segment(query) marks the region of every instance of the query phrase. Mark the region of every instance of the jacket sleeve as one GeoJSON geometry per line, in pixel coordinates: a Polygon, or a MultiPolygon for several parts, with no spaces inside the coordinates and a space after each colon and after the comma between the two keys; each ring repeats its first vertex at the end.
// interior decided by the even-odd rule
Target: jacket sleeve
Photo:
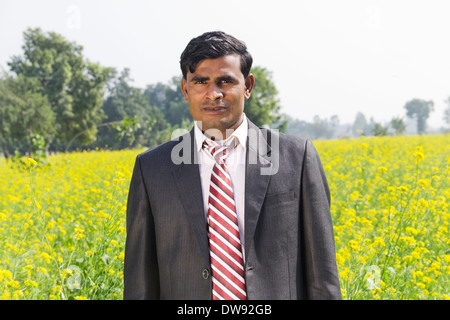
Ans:
{"type": "Polygon", "coordinates": [[[127,300],[159,299],[159,274],[156,253],[156,247],[154,221],[141,169],[141,157],[137,156],[130,185],[127,204],[126,225],[127,234],[126,239],[124,265],[124,287],[123,298],[127,300]]]}
{"type": "Polygon", "coordinates": [[[307,298],[310,299],[341,299],[341,294],[337,268],[334,235],[330,210],[330,193],[327,181],[320,158],[313,144],[307,140],[305,147],[305,151],[302,174],[301,209],[301,223],[303,239],[303,261],[307,298]]]}

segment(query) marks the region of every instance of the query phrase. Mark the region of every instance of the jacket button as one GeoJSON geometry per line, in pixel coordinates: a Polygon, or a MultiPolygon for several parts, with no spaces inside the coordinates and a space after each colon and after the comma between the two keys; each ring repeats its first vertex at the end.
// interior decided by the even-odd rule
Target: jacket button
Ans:
{"type": "Polygon", "coordinates": [[[204,269],[202,272],[202,276],[204,280],[205,278],[205,280],[209,278],[209,271],[208,269],[204,269]]]}

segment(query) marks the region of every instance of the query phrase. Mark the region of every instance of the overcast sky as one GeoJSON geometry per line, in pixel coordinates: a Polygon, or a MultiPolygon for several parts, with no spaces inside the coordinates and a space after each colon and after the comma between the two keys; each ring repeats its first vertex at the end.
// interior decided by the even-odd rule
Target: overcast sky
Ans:
{"type": "Polygon", "coordinates": [[[0,0],[0,65],[6,69],[11,56],[22,54],[23,33],[27,27],[39,27],[44,31],[54,31],[83,46],[85,57],[104,66],[130,69],[135,86],[141,87],[158,82],[166,83],[174,76],[179,74],[179,56],[190,39],[206,31],[222,30],[245,41],[254,58],[254,65],[265,67],[271,71],[285,113],[302,120],[311,121],[315,115],[328,118],[337,113],[342,123],[352,123],[358,110],[380,122],[388,122],[393,116],[405,116],[404,103],[415,98],[435,101],[435,109],[428,122],[430,126],[442,126],[443,111],[447,105],[444,101],[450,96],[450,0],[394,0],[386,1],[364,0],[322,0],[294,1],[236,0],[220,1],[194,0],[129,0],[125,1],[69,0],[0,0]]]}

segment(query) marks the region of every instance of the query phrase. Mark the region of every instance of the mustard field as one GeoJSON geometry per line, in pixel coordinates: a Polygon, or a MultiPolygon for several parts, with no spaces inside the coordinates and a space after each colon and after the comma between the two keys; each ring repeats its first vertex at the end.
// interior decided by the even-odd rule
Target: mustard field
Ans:
{"type": "MultiPolygon", "coordinates": [[[[450,188],[450,135],[347,139],[330,141],[315,141],[327,175],[332,195],[332,216],[334,224],[337,260],[343,299],[449,299],[450,250],[448,233],[450,216],[449,210],[450,188]]],[[[45,164],[38,164],[34,159],[24,158],[19,163],[0,159],[0,299],[91,299],[122,299],[126,203],[127,194],[135,157],[141,150],[127,151],[99,151],[51,155],[45,164]]]]}

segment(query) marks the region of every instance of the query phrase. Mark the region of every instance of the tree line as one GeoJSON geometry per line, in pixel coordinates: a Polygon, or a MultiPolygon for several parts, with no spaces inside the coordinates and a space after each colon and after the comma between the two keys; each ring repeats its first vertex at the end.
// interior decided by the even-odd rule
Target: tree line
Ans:
{"type": "MultiPolygon", "coordinates": [[[[43,158],[50,152],[57,152],[96,148],[109,149],[133,148],[139,146],[152,147],[169,140],[174,130],[179,128],[190,129],[193,124],[188,105],[180,89],[181,75],[173,77],[168,83],[158,83],[139,88],[132,85],[133,80],[128,69],[120,71],[112,67],[106,67],[83,57],[83,47],[54,32],[44,32],[39,28],[29,28],[24,33],[23,55],[14,56],[8,61],[9,71],[3,71],[0,76],[0,151],[6,158],[28,154],[38,159],[43,158]]],[[[317,139],[339,138],[338,129],[343,127],[337,115],[323,119],[318,116],[310,123],[296,119],[282,113],[277,89],[272,79],[272,73],[264,67],[256,66],[251,70],[256,79],[255,87],[249,100],[245,101],[245,112],[248,118],[259,126],[267,126],[292,134],[317,139]]],[[[404,118],[393,118],[388,126],[373,121],[367,122],[362,114],[358,114],[352,127],[347,129],[346,136],[389,134],[387,130],[395,130],[395,134],[403,134],[405,127],[404,118]]],[[[426,121],[433,108],[433,102],[414,99],[405,105],[406,115],[417,120],[417,133],[425,133],[426,121]]],[[[445,122],[450,125],[450,97],[449,107],[445,112],[445,122]]]]}
{"type": "MultiPolygon", "coordinates": [[[[431,112],[434,111],[434,101],[415,98],[404,104],[405,113],[405,117],[396,116],[386,123],[377,122],[373,117],[368,120],[362,112],[357,112],[353,124],[341,124],[338,115],[333,115],[329,118],[322,118],[316,115],[312,122],[308,122],[287,116],[287,127],[286,132],[295,135],[307,138],[316,139],[330,139],[369,136],[401,135],[406,133],[421,134],[427,133],[427,120],[431,112]],[[411,123],[416,123],[413,129],[411,123]]],[[[446,101],[448,106],[444,113],[443,121],[448,125],[448,129],[441,128],[441,132],[445,132],[450,130],[450,98],[446,101]]]]}
{"type": "MultiPolygon", "coordinates": [[[[173,131],[178,128],[190,129],[193,123],[188,106],[180,89],[181,76],[175,76],[167,84],[161,83],[148,85],[143,89],[133,86],[128,68],[120,71],[112,67],[106,67],[88,60],[83,55],[83,47],[54,32],[44,32],[39,28],[29,28],[24,33],[23,55],[14,56],[8,61],[9,71],[3,71],[0,77],[0,137],[1,151],[6,158],[16,154],[29,154],[39,158],[52,151],[56,152],[87,148],[100,148],[117,149],[140,146],[152,147],[169,140],[173,131]]],[[[245,109],[248,117],[258,125],[267,125],[284,130],[285,124],[282,120],[277,90],[272,80],[272,73],[265,68],[256,66],[252,71],[258,79],[251,98],[246,101],[245,109]]]]}

